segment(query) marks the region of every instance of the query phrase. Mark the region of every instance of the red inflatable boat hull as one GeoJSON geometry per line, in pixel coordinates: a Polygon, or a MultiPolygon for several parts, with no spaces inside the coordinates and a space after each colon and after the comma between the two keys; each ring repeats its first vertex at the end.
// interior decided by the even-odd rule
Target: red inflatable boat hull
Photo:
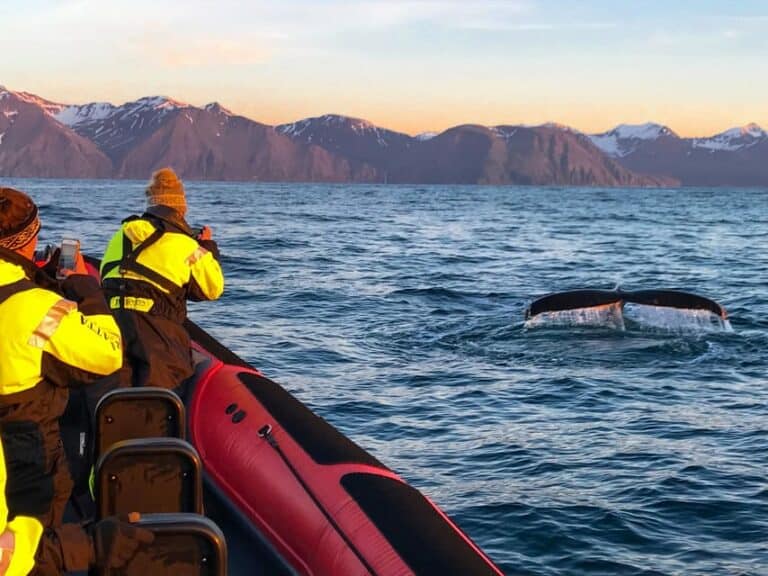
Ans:
{"type": "Polygon", "coordinates": [[[199,452],[209,481],[264,537],[297,573],[311,576],[404,575],[498,575],[503,574],[473,542],[428,499],[280,387],[231,354],[223,361],[199,344],[198,351],[209,358],[188,395],[189,438],[199,452]]]}

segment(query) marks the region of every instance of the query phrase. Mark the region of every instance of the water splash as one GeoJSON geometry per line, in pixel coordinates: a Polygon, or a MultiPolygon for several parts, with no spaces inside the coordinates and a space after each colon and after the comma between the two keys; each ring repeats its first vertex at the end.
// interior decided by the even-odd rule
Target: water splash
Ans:
{"type": "Polygon", "coordinates": [[[729,321],[708,310],[698,309],[685,309],[618,302],[608,305],[557,311],[542,312],[524,322],[526,328],[576,326],[581,327],[600,327],[624,331],[628,327],[642,330],[674,333],[713,332],[719,331],[734,332],[729,321]]]}
{"type": "Polygon", "coordinates": [[[624,305],[623,315],[626,321],[636,324],[642,329],[649,329],[667,332],[708,332],[715,331],[734,332],[730,322],[709,310],[699,309],[685,309],[628,303],[624,305]]]}
{"type": "Polygon", "coordinates": [[[541,327],[583,326],[604,327],[619,330],[626,330],[620,302],[605,305],[556,311],[549,311],[540,313],[524,322],[526,328],[541,327]]]}

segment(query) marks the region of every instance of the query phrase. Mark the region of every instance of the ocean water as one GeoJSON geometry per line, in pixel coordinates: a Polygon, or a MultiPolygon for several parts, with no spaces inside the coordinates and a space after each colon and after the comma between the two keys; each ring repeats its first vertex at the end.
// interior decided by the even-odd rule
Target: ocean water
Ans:
{"type": "MultiPolygon", "coordinates": [[[[768,575],[768,191],[717,189],[646,190],[491,187],[418,187],[189,183],[190,222],[210,225],[223,253],[228,285],[221,302],[191,305],[191,317],[238,354],[248,360],[438,503],[508,574],[563,575],[768,575]],[[627,290],[666,288],[691,291],[717,300],[728,310],[732,332],[695,325],[673,330],[633,323],[625,328],[573,326],[527,327],[523,311],[534,298],[553,291],[581,288],[610,289],[618,285],[627,290]]],[[[143,182],[4,180],[32,194],[41,205],[43,241],[58,242],[62,235],[80,236],[85,251],[99,255],[121,218],[144,209],[143,182]]]]}

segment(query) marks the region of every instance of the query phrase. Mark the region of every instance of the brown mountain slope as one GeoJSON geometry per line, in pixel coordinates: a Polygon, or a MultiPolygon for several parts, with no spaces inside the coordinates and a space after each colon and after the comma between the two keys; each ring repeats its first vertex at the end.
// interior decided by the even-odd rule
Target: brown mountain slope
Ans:
{"type": "Polygon", "coordinates": [[[691,139],[669,138],[644,143],[629,155],[616,160],[631,170],[640,170],[657,174],[670,174],[682,181],[684,186],[768,186],[768,139],[751,146],[736,150],[714,150],[694,146],[691,139]]]}
{"type": "Polygon", "coordinates": [[[491,128],[473,125],[466,125],[451,129],[421,143],[398,161],[399,169],[389,174],[389,182],[459,183],[466,184],[510,184],[604,186],[659,186],[677,184],[673,179],[635,174],[606,156],[583,135],[555,126],[524,127],[514,126],[502,126],[491,128]]]}
{"type": "Polygon", "coordinates": [[[357,165],[354,169],[349,161],[318,146],[299,143],[275,131],[273,127],[264,125],[239,116],[232,115],[218,106],[210,106],[205,108],[182,108],[166,114],[160,125],[144,138],[136,140],[120,159],[116,172],[117,177],[144,178],[154,169],[165,165],[173,166],[183,177],[192,179],[284,181],[323,181],[327,182],[372,181],[376,179],[376,170],[367,164],[357,165]]]}
{"type": "Polygon", "coordinates": [[[102,178],[111,176],[112,171],[111,162],[94,144],[58,122],[41,105],[0,87],[0,175],[12,177],[102,178]]]}
{"type": "Polygon", "coordinates": [[[696,138],[682,138],[667,127],[651,123],[637,125],[620,125],[607,132],[590,136],[594,143],[606,153],[628,169],[642,173],[670,175],[678,179],[686,186],[768,186],[768,133],[755,123],[733,128],[712,136],[696,138]]]}
{"type": "Polygon", "coordinates": [[[336,155],[346,158],[355,166],[367,164],[376,167],[382,181],[392,169],[392,165],[412,147],[418,144],[418,140],[408,135],[384,129],[376,126],[366,120],[333,114],[329,114],[319,117],[309,118],[293,123],[276,126],[277,131],[298,142],[317,145],[336,155]]]}

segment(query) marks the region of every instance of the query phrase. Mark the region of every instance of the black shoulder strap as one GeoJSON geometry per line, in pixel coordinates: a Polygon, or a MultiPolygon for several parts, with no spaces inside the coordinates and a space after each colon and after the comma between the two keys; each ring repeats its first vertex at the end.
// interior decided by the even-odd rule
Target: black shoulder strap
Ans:
{"type": "Polygon", "coordinates": [[[17,293],[36,287],[30,280],[22,279],[7,285],[0,286],[0,304],[1,304],[10,297],[17,293]]]}
{"type": "MultiPolygon", "coordinates": [[[[156,283],[169,291],[177,290],[179,287],[171,281],[154,270],[137,262],[137,258],[142,252],[155,243],[162,237],[166,230],[163,221],[158,219],[153,219],[152,223],[156,229],[143,241],[134,248],[129,238],[123,233],[123,255],[121,260],[108,262],[103,265],[102,270],[102,276],[105,276],[115,268],[119,267],[121,271],[131,271],[141,275],[151,281],[156,283]]],[[[124,221],[129,221],[137,218],[129,218],[124,221]]]]}
{"type": "MultiPolygon", "coordinates": [[[[115,261],[103,262],[101,266],[101,274],[102,278],[117,267],[121,265],[122,260],[113,260],[115,261]]],[[[122,243],[123,241],[122,252],[123,258],[124,258],[133,251],[132,244],[123,231],[122,234],[122,243]]],[[[141,218],[139,216],[134,214],[122,220],[121,225],[141,218]]]]}

